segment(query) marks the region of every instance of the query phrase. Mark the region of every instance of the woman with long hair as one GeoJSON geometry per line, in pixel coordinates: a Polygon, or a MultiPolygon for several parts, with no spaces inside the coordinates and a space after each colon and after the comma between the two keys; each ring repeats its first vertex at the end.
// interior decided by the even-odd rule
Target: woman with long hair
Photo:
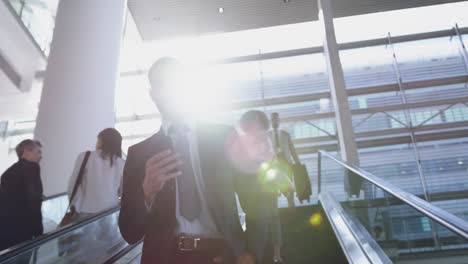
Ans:
{"type": "Polygon", "coordinates": [[[76,212],[80,215],[80,219],[85,218],[89,216],[106,210],[118,206],[122,179],[123,169],[125,161],[122,158],[122,137],[116,129],[112,128],[106,128],[99,133],[97,139],[96,148],[94,151],[90,151],[88,159],[85,161],[86,152],[83,152],[78,155],[73,172],[68,185],[68,193],[70,198],[76,183],[81,166],[85,160],[83,173],[81,182],[77,188],[76,193],[71,202],[71,204],[76,212]]]}

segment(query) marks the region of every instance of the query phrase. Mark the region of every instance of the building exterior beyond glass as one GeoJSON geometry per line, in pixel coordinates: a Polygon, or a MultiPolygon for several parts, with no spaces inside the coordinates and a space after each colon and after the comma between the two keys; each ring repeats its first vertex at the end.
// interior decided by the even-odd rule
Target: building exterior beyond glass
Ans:
{"type": "MultiPolygon", "coordinates": [[[[388,12],[380,16],[389,19],[411,21],[414,25],[406,30],[387,21],[374,21],[380,17],[374,14],[335,20],[341,58],[353,121],[353,129],[356,136],[361,167],[370,172],[411,193],[427,197],[441,208],[468,220],[468,58],[465,47],[468,43],[468,21],[466,17],[467,1],[461,3],[388,12]],[[373,28],[367,35],[357,28],[345,28],[352,21],[361,25],[368,23],[380,24],[381,28],[373,28]],[[431,16],[438,8],[452,12],[431,16]]],[[[282,127],[290,132],[303,162],[307,165],[314,195],[311,203],[317,203],[317,150],[322,149],[335,153],[339,153],[334,108],[331,101],[320,33],[314,22],[295,25],[289,25],[291,36],[283,28],[258,30],[258,35],[267,34],[279,45],[254,40],[247,41],[240,32],[213,37],[212,46],[199,48],[207,52],[215,46],[223,44],[223,39],[239,39],[240,47],[227,47],[224,54],[217,56],[215,65],[211,64],[204,69],[205,83],[218,94],[229,94],[229,100],[222,101],[223,111],[206,115],[205,118],[231,124],[247,109],[259,109],[269,113],[278,112],[283,122],[282,127]],[[285,33],[281,36],[275,36],[279,32],[285,33]]],[[[125,55],[133,52],[128,48],[146,44],[128,44],[123,51],[122,71],[116,98],[116,127],[124,136],[124,149],[146,138],[159,129],[160,119],[148,95],[147,66],[158,57],[153,56],[151,61],[135,62],[125,55]]],[[[392,240],[400,236],[431,237],[431,227],[425,217],[402,215],[397,206],[383,213],[376,213],[375,224],[389,223],[392,240]]],[[[0,125],[0,169],[5,169],[15,160],[14,147],[21,139],[33,136],[34,120],[4,120],[0,125]]],[[[338,167],[330,163],[321,175],[324,186],[336,196],[345,201],[346,195],[338,167]]],[[[386,195],[364,184],[362,194],[365,198],[381,198],[386,195]]],[[[286,206],[286,199],[280,199],[280,207],[286,206]]],[[[166,55],[178,55],[177,51],[171,50],[166,55]]],[[[131,20],[127,26],[127,32],[132,30],[131,20]]],[[[133,43],[134,39],[125,39],[125,43],[133,43]]],[[[253,32],[243,32],[250,37],[253,32]]]]}

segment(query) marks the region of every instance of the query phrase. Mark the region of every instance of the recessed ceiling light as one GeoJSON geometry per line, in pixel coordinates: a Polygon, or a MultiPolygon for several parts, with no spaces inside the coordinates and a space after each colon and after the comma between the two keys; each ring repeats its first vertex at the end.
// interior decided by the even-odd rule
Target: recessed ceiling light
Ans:
{"type": "Polygon", "coordinates": [[[218,11],[220,14],[224,13],[224,8],[220,7],[218,10],[218,11]]]}
{"type": "Polygon", "coordinates": [[[290,0],[283,0],[284,3],[286,3],[290,2],[290,0]]]}
{"type": "Polygon", "coordinates": [[[459,166],[460,165],[463,165],[464,162],[460,160],[461,161],[458,161],[459,166]]]}

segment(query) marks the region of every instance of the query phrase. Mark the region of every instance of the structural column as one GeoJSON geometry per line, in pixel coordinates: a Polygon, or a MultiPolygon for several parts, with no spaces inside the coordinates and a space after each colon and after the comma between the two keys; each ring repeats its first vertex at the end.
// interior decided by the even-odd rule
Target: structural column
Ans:
{"type": "Polygon", "coordinates": [[[41,163],[41,172],[45,196],[66,191],[67,184],[78,153],[86,150],[90,150],[94,148],[98,132],[107,127],[113,127],[115,122],[114,97],[118,74],[119,57],[123,35],[123,29],[125,20],[126,0],[61,0],[58,7],[52,44],[45,76],[35,132],[35,138],[41,140],[43,144],[43,159],[41,163]]]}
{"type": "MultiPolygon", "coordinates": [[[[352,118],[349,107],[343,71],[339,55],[338,45],[336,39],[333,21],[333,12],[330,0],[318,0],[319,20],[322,24],[324,32],[324,55],[326,60],[329,83],[331,91],[331,98],[334,105],[336,120],[337,131],[339,142],[340,151],[342,159],[354,165],[359,165],[359,159],[357,150],[357,146],[353,129],[352,118]]],[[[350,194],[359,194],[360,186],[360,181],[358,177],[348,174],[345,178],[345,190],[350,194]]]]}

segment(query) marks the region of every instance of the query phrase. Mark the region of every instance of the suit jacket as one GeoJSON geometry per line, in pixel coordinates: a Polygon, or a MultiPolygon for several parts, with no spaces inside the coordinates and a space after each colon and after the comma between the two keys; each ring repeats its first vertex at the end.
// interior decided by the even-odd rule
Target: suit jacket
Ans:
{"type": "MultiPolygon", "coordinates": [[[[262,184],[257,171],[249,173],[241,169],[238,170],[236,180],[235,182],[238,193],[239,202],[245,214],[246,229],[247,245],[248,251],[255,255],[258,264],[264,262],[261,262],[266,250],[271,234],[275,217],[279,217],[279,211],[277,205],[278,194],[271,188],[262,184]]],[[[235,156],[240,157],[248,156],[241,147],[235,155],[235,156]]]]}
{"type": "Polygon", "coordinates": [[[38,164],[21,159],[5,171],[1,178],[0,193],[0,250],[8,248],[16,244],[26,241],[43,234],[43,230],[41,209],[43,193],[42,184],[40,176],[40,168],[38,164]]]}
{"type": "MultiPolygon", "coordinates": [[[[171,141],[162,130],[150,138],[129,148],[127,159],[124,170],[123,191],[119,221],[120,232],[128,243],[135,243],[144,238],[142,257],[142,263],[169,263],[170,253],[175,245],[175,230],[177,222],[175,215],[175,180],[168,181],[156,196],[150,211],[146,206],[142,188],[142,184],[145,174],[145,164],[147,160],[156,154],[171,147],[171,141]]],[[[243,232],[239,220],[235,198],[234,175],[225,153],[225,138],[232,128],[225,126],[212,126],[197,127],[197,131],[201,168],[204,179],[208,206],[218,228],[227,244],[231,254],[235,256],[244,253],[246,249],[243,232]]]]}
{"type": "Polygon", "coordinates": [[[240,191],[238,191],[239,202],[245,214],[247,219],[262,219],[274,217],[278,216],[278,209],[277,204],[278,194],[269,192],[263,189],[265,189],[259,181],[257,174],[250,174],[239,172],[236,181],[236,189],[240,191]]]}
{"type": "Polygon", "coordinates": [[[246,231],[247,248],[250,253],[254,254],[258,264],[261,263],[263,257],[268,243],[273,226],[272,226],[274,218],[279,217],[279,211],[277,205],[278,194],[261,191],[264,189],[259,182],[257,175],[253,174],[247,174],[239,172],[239,175],[236,181],[238,191],[239,202],[242,208],[245,213],[246,231]]]}

